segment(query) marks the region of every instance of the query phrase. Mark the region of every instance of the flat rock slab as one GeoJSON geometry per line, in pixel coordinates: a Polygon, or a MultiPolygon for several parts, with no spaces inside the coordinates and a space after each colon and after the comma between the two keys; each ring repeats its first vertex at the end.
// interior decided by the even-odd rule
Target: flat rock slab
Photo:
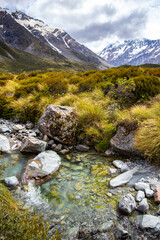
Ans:
{"type": "Polygon", "coordinates": [[[130,181],[134,174],[138,169],[136,166],[134,169],[133,167],[133,169],[119,175],[115,178],[110,181],[110,185],[111,187],[115,187],[122,186],[126,184],[130,181]]]}
{"type": "Polygon", "coordinates": [[[22,179],[22,184],[28,184],[28,181],[31,180],[35,180],[35,183],[44,182],[46,179],[47,177],[48,179],[55,173],[56,173],[59,168],[61,164],[61,159],[59,155],[55,152],[51,150],[48,150],[37,155],[34,159],[29,162],[23,174],[22,179]],[[43,181],[38,181],[41,180],[43,181]]]}
{"type": "Polygon", "coordinates": [[[10,132],[11,131],[6,124],[0,124],[0,133],[10,132]]]}
{"type": "Polygon", "coordinates": [[[0,152],[9,153],[10,153],[11,147],[10,148],[10,143],[7,137],[3,135],[0,134],[0,152]]]}
{"type": "Polygon", "coordinates": [[[135,183],[135,189],[138,190],[145,191],[146,189],[150,189],[150,185],[147,183],[142,182],[139,182],[135,183]]]}
{"type": "Polygon", "coordinates": [[[156,229],[157,225],[159,225],[160,223],[160,218],[152,215],[149,215],[145,214],[147,215],[138,216],[135,218],[135,222],[142,230],[151,229],[151,230],[156,229]]]}

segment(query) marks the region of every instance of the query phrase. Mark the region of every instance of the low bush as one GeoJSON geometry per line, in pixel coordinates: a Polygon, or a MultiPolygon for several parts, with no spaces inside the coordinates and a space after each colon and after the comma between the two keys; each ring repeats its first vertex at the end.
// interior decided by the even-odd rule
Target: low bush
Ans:
{"type": "Polygon", "coordinates": [[[142,100],[147,100],[156,95],[160,93],[160,81],[158,77],[152,76],[145,76],[141,75],[143,76],[139,76],[135,78],[134,77],[135,86],[136,84],[135,91],[135,101],[142,100]]]}

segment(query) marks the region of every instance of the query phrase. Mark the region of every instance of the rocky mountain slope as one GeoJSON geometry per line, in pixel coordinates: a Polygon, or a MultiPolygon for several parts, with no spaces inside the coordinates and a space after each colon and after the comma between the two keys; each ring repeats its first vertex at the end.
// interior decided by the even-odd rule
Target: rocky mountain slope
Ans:
{"type": "Polygon", "coordinates": [[[139,65],[147,63],[158,64],[160,64],[160,40],[154,40],[144,39],[140,40],[136,39],[138,40],[128,40],[123,42],[125,43],[119,43],[111,44],[109,45],[100,52],[99,55],[111,64],[115,66],[126,65],[124,64],[133,65],[139,65]]]}
{"type": "MultiPolygon", "coordinates": [[[[39,69],[43,69],[52,68],[55,66],[54,62],[40,58],[37,57],[31,54],[12,48],[0,40],[0,71],[3,72],[8,71],[16,73],[24,71],[29,71],[39,69]]],[[[58,63],[60,64],[64,63],[62,61],[58,63]]]]}
{"type": "Polygon", "coordinates": [[[80,44],[75,40],[67,33],[63,30],[55,28],[51,28],[45,24],[41,20],[34,19],[19,11],[13,11],[0,8],[0,39],[11,46],[18,49],[35,55],[39,57],[46,58],[51,60],[58,61],[65,58],[76,61],[81,62],[83,61],[88,63],[95,64],[99,65],[100,68],[106,68],[110,66],[106,61],[99,56],[94,53],[83,45],[80,44]]]}
{"type": "Polygon", "coordinates": [[[20,73],[24,71],[43,70],[49,71],[51,70],[60,71],[64,71],[77,72],[90,70],[95,69],[97,69],[97,65],[91,64],[84,62],[80,62],[72,61],[68,59],[62,57],[62,60],[60,57],[57,61],[53,61],[45,59],[40,58],[32,54],[13,48],[8,45],[2,41],[0,39],[0,72],[5,72],[20,73]]]}

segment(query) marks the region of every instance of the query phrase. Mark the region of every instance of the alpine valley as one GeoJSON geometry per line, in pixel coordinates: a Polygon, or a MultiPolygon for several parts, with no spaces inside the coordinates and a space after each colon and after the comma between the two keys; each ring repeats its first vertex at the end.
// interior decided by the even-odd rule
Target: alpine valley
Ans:
{"type": "Polygon", "coordinates": [[[111,44],[105,47],[99,54],[99,55],[111,64],[115,66],[128,65],[139,65],[148,63],[155,64],[160,64],[160,40],[139,39],[135,39],[137,40],[127,40],[123,42],[125,43],[117,43],[111,44]]]}

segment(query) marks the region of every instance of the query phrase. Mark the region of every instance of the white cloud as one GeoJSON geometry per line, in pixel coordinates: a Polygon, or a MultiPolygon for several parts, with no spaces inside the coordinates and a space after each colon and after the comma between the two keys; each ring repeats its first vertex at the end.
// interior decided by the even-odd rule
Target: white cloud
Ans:
{"type": "Polygon", "coordinates": [[[90,48],[96,51],[105,47],[106,43],[129,38],[133,38],[146,37],[152,39],[160,38],[159,21],[160,23],[160,4],[159,0],[144,0],[142,1],[136,0],[90,0],[23,0],[0,0],[0,7],[16,8],[19,10],[25,11],[30,16],[41,19],[50,26],[60,28],[66,31],[78,41],[86,45],[90,48]],[[89,35],[88,30],[89,29],[93,31],[89,35]],[[100,39],[95,35],[99,33],[100,39]],[[132,15],[132,19],[128,17],[132,15]],[[126,18],[128,21],[124,22],[126,18]],[[110,29],[114,27],[113,31],[110,29]],[[94,25],[96,29],[95,32],[94,25]]]}

